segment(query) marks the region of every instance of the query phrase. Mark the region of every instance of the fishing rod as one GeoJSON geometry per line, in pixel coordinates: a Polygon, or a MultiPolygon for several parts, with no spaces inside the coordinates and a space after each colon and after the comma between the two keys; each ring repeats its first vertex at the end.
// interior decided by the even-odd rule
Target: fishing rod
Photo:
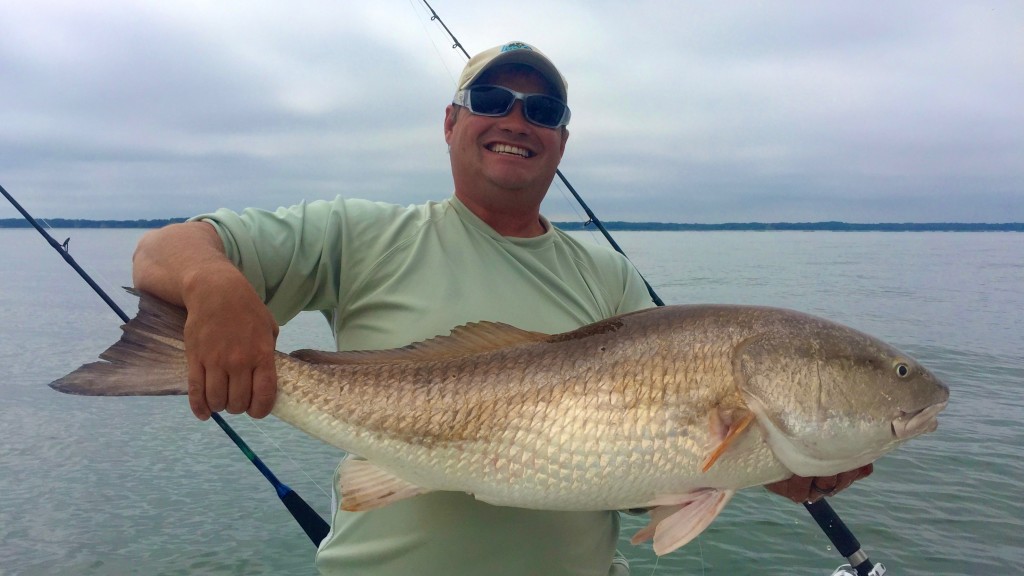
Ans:
{"type": "MultiPolygon", "coordinates": [[[[859,576],[881,576],[886,573],[883,564],[874,565],[863,551],[859,542],[827,501],[823,497],[816,502],[804,502],[805,507],[825,534],[840,553],[849,561],[851,566],[856,572],[843,572],[844,566],[840,567],[833,575],[852,574],[859,576]]],[[[625,253],[607,230],[601,221],[577,192],[560,170],[556,168],[556,174],[586,213],[589,219],[584,225],[592,223],[598,228],[614,250],[628,258],[625,253]]],[[[466,59],[470,59],[470,55],[427,0],[422,0],[431,13],[431,20],[436,20],[450,37],[453,43],[452,48],[461,50],[466,59]]],[[[648,281],[641,275],[653,302],[658,306],[665,305],[648,281]]]]}
{"type": "MultiPolygon", "coordinates": [[[[220,415],[214,411],[212,418],[249,460],[273,486],[279,498],[295,519],[314,545],[318,545],[326,537],[330,528],[327,522],[293,490],[285,484],[281,482],[220,415]]],[[[71,256],[65,244],[59,243],[0,185],[0,191],[29,224],[33,226],[44,238],[121,319],[125,323],[129,322],[129,317],[71,256]]]]}
{"type": "MultiPolygon", "coordinates": [[[[831,576],[882,576],[887,572],[883,564],[872,564],[856,538],[823,497],[815,503],[804,502],[806,508],[839,552],[851,562],[841,567],[831,576]]],[[[211,413],[212,418],[251,462],[273,486],[280,499],[313,543],[317,545],[326,537],[330,527],[295,491],[280,481],[244,441],[218,413],[211,413]]],[[[129,317],[72,257],[65,244],[58,243],[17,201],[1,184],[0,192],[16,209],[62,257],[120,318],[125,323],[129,322],[129,317]]]]}
{"type": "MultiPolygon", "coordinates": [[[[599,230],[613,249],[628,259],[626,254],[617,243],[601,221],[569,182],[560,169],[556,168],[556,174],[572,195],[587,215],[588,219],[583,226],[593,224],[599,230]]],[[[470,54],[466,51],[462,44],[455,36],[428,2],[424,0],[422,1],[431,12],[431,20],[435,20],[442,26],[453,42],[452,49],[459,49],[467,60],[471,58],[470,54]]],[[[653,302],[660,307],[665,305],[651,285],[641,273],[642,279],[653,302]]]]}
{"type": "Polygon", "coordinates": [[[874,564],[863,550],[860,543],[826,500],[823,498],[815,502],[804,502],[805,507],[835,547],[838,552],[849,561],[848,565],[840,566],[831,576],[882,576],[887,573],[885,566],[881,563],[874,564]]]}
{"type": "MultiPolygon", "coordinates": [[[[274,487],[280,499],[314,544],[318,545],[329,531],[329,525],[292,489],[280,481],[218,413],[212,413],[213,419],[250,461],[274,487]]],[[[852,533],[823,498],[814,503],[805,503],[806,508],[840,553],[847,558],[858,576],[880,576],[886,573],[882,564],[873,565],[852,533]]],[[[102,288],[98,286],[70,254],[65,244],[59,243],[0,185],[0,192],[104,301],[126,324],[130,319],[102,288]]],[[[584,225],[592,223],[597,227],[614,250],[626,257],[624,252],[599,219],[560,170],[556,169],[557,175],[586,213],[589,219],[584,225]]],[[[430,20],[437,20],[454,42],[452,48],[459,48],[468,60],[470,55],[428,2],[423,0],[432,15],[430,20]]],[[[648,281],[642,277],[653,302],[660,307],[665,305],[648,281]]],[[[842,567],[835,574],[842,574],[842,567]]]]}

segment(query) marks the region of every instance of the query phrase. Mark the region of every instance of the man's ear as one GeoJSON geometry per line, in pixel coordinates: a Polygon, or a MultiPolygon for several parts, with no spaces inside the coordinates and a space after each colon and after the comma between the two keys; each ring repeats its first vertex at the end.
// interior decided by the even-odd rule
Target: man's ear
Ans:
{"type": "Polygon", "coordinates": [[[561,129],[562,133],[561,136],[560,151],[560,155],[563,154],[565,149],[567,140],[569,136],[569,131],[566,126],[562,126],[561,129]]]}
{"type": "Polygon", "coordinates": [[[451,145],[451,137],[458,114],[459,107],[450,104],[445,108],[444,133],[445,139],[449,146],[451,145]]]}

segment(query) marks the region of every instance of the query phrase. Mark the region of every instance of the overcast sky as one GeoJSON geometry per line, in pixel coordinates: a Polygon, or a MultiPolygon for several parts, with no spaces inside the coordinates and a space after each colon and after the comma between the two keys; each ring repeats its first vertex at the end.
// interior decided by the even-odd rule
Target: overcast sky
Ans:
{"type": "MultiPolygon", "coordinates": [[[[432,6],[471,53],[515,39],[533,43],[554,60],[569,81],[570,139],[560,168],[603,220],[698,222],[845,220],[851,222],[1024,221],[1024,2],[628,2],[525,0],[506,2],[435,0],[432,6]]],[[[186,216],[224,206],[270,208],[339,194],[405,204],[447,197],[453,189],[441,122],[464,58],[418,0],[248,1],[0,0],[0,183],[36,216],[125,219],[186,216]]],[[[543,208],[553,220],[577,218],[558,184],[543,208]]],[[[0,218],[18,217],[12,207],[0,201],[0,218]]]]}

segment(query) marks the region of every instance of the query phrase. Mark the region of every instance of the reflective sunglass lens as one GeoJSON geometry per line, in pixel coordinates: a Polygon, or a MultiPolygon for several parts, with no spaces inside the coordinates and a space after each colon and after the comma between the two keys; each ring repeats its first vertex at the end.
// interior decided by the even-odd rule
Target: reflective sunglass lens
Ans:
{"type": "Polygon", "coordinates": [[[509,113],[517,98],[522,98],[525,116],[531,123],[550,128],[555,128],[561,125],[567,114],[567,107],[562,101],[546,95],[538,94],[520,94],[500,86],[475,86],[466,90],[465,95],[466,103],[472,112],[479,115],[494,116],[503,116],[509,113]]]}
{"type": "Polygon", "coordinates": [[[565,107],[559,100],[545,96],[539,96],[535,95],[527,98],[524,104],[527,117],[536,123],[549,127],[554,127],[558,126],[564,113],[565,107]]]}
{"type": "Polygon", "coordinates": [[[510,110],[515,99],[515,95],[508,91],[497,87],[477,87],[470,90],[470,107],[473,112],[486,115],[504,115],[510,110]]]}

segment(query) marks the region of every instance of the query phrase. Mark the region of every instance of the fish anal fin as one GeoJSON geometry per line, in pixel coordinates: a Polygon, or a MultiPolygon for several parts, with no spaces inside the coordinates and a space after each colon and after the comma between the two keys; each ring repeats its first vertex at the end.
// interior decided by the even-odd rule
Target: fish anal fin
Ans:
{"type": "Polygon", "coordinates": [[[702,472],[707,472],[729,447],[732,443],[736,441],[755,419],[754,413],[746,409],[742,410],[733,418],[728,420],[723,417],[721,410],[716,408],[712,410],[709,416],[709,427],[712,438],[717,439],[718,443],[704,462],[702,468],[702,472]]]}
{"type": "Polygon", "coordinates": [[[333,352],[310,350],[298,350],[291,353],[293,357],[307,362],[329,364],[381,364],[420,361],[432,361],[462,357],[491,351],[517,345],[549,341],[550,335],[523,330],[506,324],[494,322],[476,322],[454,328],[449,335],[436,337],[400,348],[386,350],[333,352]]]}
{"type": "Polygon", "coordinates": [[[702,489],[679,497],[683,500],[677,504],[658,505],[649,512],[650,522],[633,536],[630,542],[634,545],[653,538],[653,550],[659,556],[671,552],[688,543],[706,529],[718,515],[736,492],[732,490],[702,489]]]}
{"type": "Polygon", "coordinates": [[[343,462],[339,470],[338,487],[341,498],[341,509],[352,512],[365,511],[378,508],[431,491],[406,481],[368,461],[350,457],[343,462]]]}

